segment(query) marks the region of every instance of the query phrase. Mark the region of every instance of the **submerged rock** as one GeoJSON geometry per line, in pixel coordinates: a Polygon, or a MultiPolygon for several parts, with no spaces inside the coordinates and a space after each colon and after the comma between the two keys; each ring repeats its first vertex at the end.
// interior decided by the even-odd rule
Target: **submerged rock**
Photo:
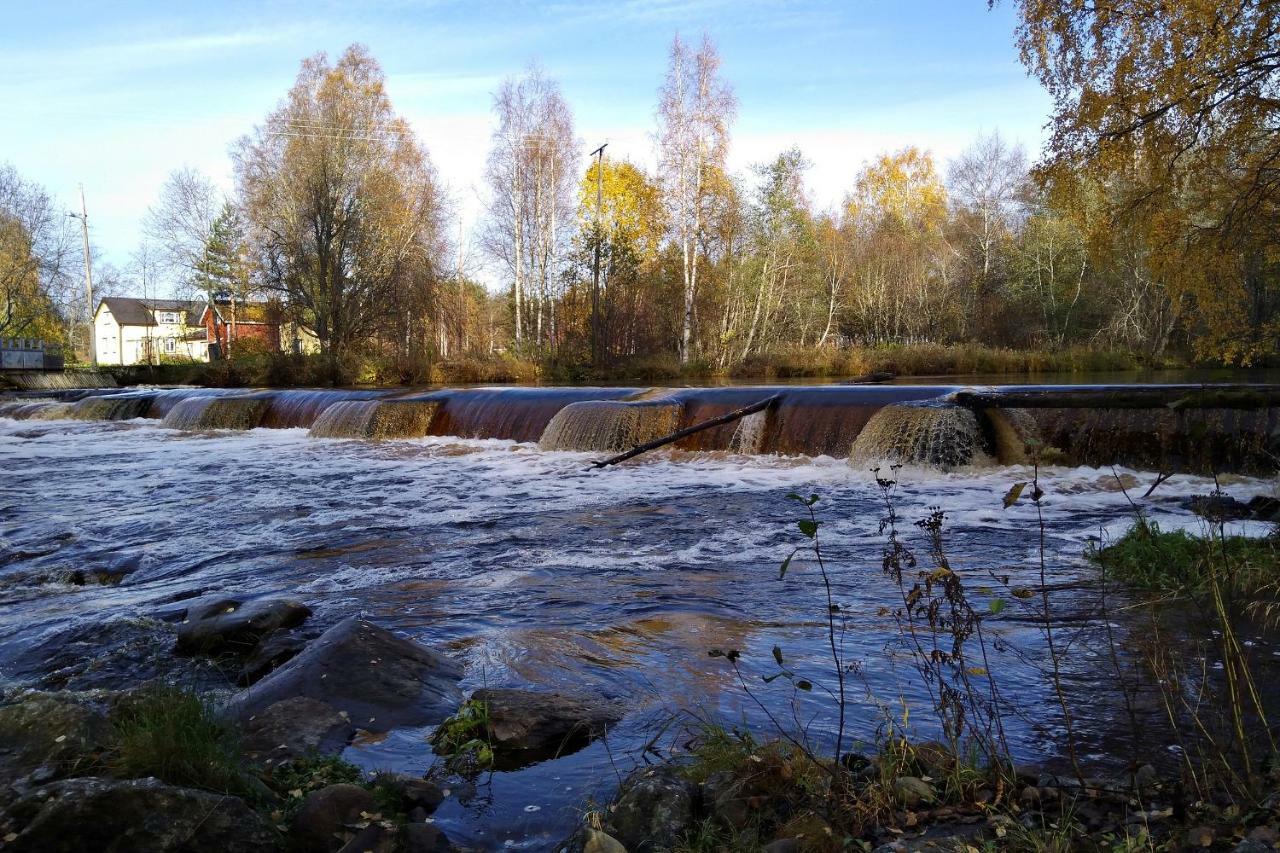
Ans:
{"type": "Polygon", "coordinates": [[[25,795],[6,812],[6,831],[14,836],[4,850],[25,853],[63,853],[147,851],[153,853],[252,853],[277,849],[277,837],[265,820],[242,800],[226,795],[169,786],[155,779],[118,780],[88,777],[55,782],[25,795]]]}
{"type": "Polygon", "coordinates": [[[304,696],[327,704],[346,716],[354,726],[376,733],[399,727],[439,723],[460,704],[462,697],[458,684],[462,674],[460,666],[437,652],[396,635],[358,617],[349,617],[328,630],[296,657],[236,697],[228,704],[227,713],[243,722],[281,700],[304,696]]]}
{"type": "Polygon", "coordinates": [[[485,689],[475,690],[471,699],[486,706],[486,737],[499,758],[530,761],[553,757],[575,751],[606,732],[608,726],[617,721],[619,715],[615,709],[586,699],[553,692],[543,692],[515,689],[485,689]]]}
{"type": "Polygon", "coordinates": [[[246,601],[227,597],[215,597],[196,602],[188,606],[185,617],[178,626],[175,650],[180,654],[204,654],[215,655],[228,653],[245,654],[252,650],[265,635],[278,630],[296,627],[312,614],[312,610],[299,602],[287,599],[266,599],[246,601]]]}

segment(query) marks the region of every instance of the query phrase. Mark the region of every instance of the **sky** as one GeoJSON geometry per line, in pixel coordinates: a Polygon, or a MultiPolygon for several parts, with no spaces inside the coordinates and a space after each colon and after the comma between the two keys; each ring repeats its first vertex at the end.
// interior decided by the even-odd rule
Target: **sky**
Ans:
{"type": "MultiPolygon", "coordinates": [[[[738,95],[739,113],[733,128],[730,166],[741,171],[798,145],[812,164],[806,178],[810,196],[820,209],[837,206],[867,158],[912,144],[931,151],[941,167],[980,134],[996,131],[1037,154],[1052,102],[1017,61],[1013,0],[989,10],[986,0],[467,0],[336,0],[229,2],[70,0],[61,4],[3,0],[5,25],[0,37],[0,160],[77,208],[79,184],[84,188],[97,257],[122,269],[143,237],[141,221],[171,170],[194,166],[231,192],[230,145],[264,119],[291,87],[302,59],[322,50],[334,58],[351,42],[365,43],[382,65],[393,105],[412,125],[450,190],[467,246],[484,208],[483,168],[493,128],[492,95],[503,79],[537,63],[562,85],[586,153],[607,141],[609,154],[652,165],[656,105],[671,38],[711,36],[722,55],[722,73],[738,95]]],[[[468,265],[482,262],[469,248],[468,265]]]]}

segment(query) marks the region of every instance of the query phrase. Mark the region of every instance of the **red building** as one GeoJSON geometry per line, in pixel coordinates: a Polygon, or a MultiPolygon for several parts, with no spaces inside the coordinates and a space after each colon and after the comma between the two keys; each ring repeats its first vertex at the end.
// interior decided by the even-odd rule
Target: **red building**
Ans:
{"type": "Polygon", "coordinates": [[[209,345],[217,344],[218,352],[223,355],[234,352],[237,342],[257,341],[257,346],[275,352],[281,350],[280,308],[276,303],[231,301],[206,304],[200,323],[205,328],[209,345]]]}

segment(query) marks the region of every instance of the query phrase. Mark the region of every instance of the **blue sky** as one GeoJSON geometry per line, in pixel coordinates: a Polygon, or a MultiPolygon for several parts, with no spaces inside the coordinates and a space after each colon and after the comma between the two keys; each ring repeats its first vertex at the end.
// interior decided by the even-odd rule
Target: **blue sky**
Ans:
{"type": "Polygon", "coordinates": [[[85,185],[94,240],[104,259],[122,267],[141,238],[140,219],[172,168],[196,167],[230,190],[229,145],[270,111],[290,87],[301,59],[319,50],[335,55],[351,42],[364,42],[382,63],[395,107],[412,123],[450,188],[467,234],[482,211],[481,173],[491,130],[491,94],[501,80],[536,61],[560,81],[587,151],[608,139],[609,153],[651,164],[655,104],[671,36],[709,34],[720,46],[724,72],[740,100],[730,165],[742,169],[797,144],[813,164],[808,177],[811,196],[822,208],[838,203],[866,158],[910,143],[931,150],[942,166],[978,134],[995,129],[1037,153],[1051,101],[1020,66],[1013,43],[1014,15],[1010,0],[988,12],[986,0],[771,0],[579,0],[311,2],[11,2],[0,38],[0,158],[71,204],[79,182],[85,185]]]}

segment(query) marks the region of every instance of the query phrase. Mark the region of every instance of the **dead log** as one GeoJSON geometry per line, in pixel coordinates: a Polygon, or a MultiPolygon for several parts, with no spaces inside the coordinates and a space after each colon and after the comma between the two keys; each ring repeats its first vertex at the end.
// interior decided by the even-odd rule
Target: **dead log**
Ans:
{"type": "Polygon", "coordinates": [[[897,376],[890,372],[885,372],[876,372],[840,381],[834,384],[843,385],[859,385],[878,384],[894,380],[897,376]]]}
{"type": "Polygon", "coordinates": [[[604,460],[591,462],[592,469],[598,469],[625,461],[646,452],[675,442],[685,437],[707,429],[732,422],[751,414],[765,410],[781,399],[781,394],[774,394],[768,398],[731,412],[706,420],[637,446],[627,451],[604,460]]]}

